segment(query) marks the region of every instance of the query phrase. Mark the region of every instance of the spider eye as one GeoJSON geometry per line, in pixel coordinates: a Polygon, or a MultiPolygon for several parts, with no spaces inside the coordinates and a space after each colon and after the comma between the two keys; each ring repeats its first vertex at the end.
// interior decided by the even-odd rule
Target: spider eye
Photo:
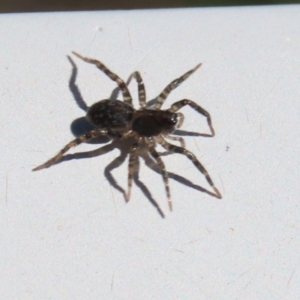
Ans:
{"type": "Polygon", "coordinates": [[[170,118],[170,123],[174,125],[177,123],[177,114],[175,113],[173,113],[170,118]]]}

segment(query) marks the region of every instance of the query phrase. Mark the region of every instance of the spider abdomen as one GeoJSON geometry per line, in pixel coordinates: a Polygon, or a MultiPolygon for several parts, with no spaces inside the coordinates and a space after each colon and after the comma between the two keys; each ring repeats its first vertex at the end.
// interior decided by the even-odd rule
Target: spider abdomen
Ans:
{"type": "Polygon", "coordinates": [[[174,131],[175,126],[177,122],[177,114],[167,111],[163,111],[146,109],[144,110],[135,111],[132,123],[132,128],[138,135],[149,137],[158,135],[164,132],[170,132],[174,131]]]}
{"type": "Polygon", "coordinates": [[[87,115],[88,120],[96,127],[114,129],[127,127],[130,123],[132,119],[134,110],[132,106],[122,101],[118,100],[113,100],[105,99],[107,100],[102,100],[92,105],[89,109],[87,115]]]}

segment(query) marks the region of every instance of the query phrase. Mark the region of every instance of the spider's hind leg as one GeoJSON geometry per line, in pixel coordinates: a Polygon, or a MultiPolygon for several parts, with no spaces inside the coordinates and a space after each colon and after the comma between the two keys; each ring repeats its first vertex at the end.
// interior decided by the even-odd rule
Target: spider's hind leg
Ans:
{"type": "Polygon", "coordinates": [[[68,143],[64,148],[60,150],[58,154],[43,164],[33,169],[32,171],[36,171],[49,167],[59,161],[63,155],[65,153],[71,148],[96,137],[106,135],[108,134],[107,130],[101,129],[95,129],[85,134],[80,136],[74,140],[68,143]]]}

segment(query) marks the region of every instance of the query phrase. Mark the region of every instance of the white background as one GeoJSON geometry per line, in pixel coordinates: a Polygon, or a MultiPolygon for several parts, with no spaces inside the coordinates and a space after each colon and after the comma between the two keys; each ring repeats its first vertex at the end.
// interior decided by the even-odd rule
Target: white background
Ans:
{"type": "MultiPolygon", "coordinates": [[[[0,20],[0,80],[1,84],[0,205],[0,293],[2,299],[282,299],[300,299],[300,210],[299,206],[300,86],[300,6],[269,7],[217,8],[197,9],[1,15],[0,20]],[[74,83],[69,87],[73,68],[67,57],[72,50],[100,60],[125,80],[136,69],[143,75],[149,99],[153,99],[169,82],[201,62],[203,66],[170,95],[163,108],[182,98],[193,99],[211,113],[216,134],[214,138],[186,136],[186,145],[206,167],[223,196],[221,201],[200,191],[200,187],[210,189],[202,174],[183,156],[176,154],[163,157],[168,170],[178,176],[170,180],[174,212],[169,212],[161,174],[150,169],[140,158],[139,187],[134,183],[130,202],[126,205],[122,192],[115,188],[105,172],[121,151],[117,149],[101,155],[66,161],[39,172],[31,172],[32,168],[49,159],[74,137],[70,127],[86,114],[75,102],[74,83]],[[150,201],[152,196],[165,214],[163,219],[150,201]]],[[[73,57],[77,70],[76,83],[87,106],[110,96],[116,85],[96,68],[73,57]]],[[[184,108],[185,120],[182,130],[207,132],[206,119],[189,108],[184,108]]],[[[127,189],[127,160],[111,172],[120,189],[127,189]]],[[[86,152],[99,148],[104,144],[85,144],[77,147],[74,152],[86,152]]],[[[136,87],[133,82],[130,86],[137,107],[136,87]]]]}

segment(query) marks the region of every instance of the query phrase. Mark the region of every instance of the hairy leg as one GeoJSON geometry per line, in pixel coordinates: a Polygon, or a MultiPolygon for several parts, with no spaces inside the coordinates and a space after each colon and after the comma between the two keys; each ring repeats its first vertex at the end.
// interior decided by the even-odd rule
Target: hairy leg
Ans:
{"type": "Polygon", "coordinates": [[[190,70],[180,77],[174,80],[166,86],[164,90],[156,97],[156,100],[155,109],[160,109],[162,105],[170,93],[170,92],[176,88],[184,81],[201,66],[201,63],[194,68],[190,70]]]}
{"type": "Polygon", "coordinates": [[[132,73],[125,84],[129,85],[133,77],[137,82],[138,86],[138,89],[139,103],[142,108],[145,108],[146,106],[146,92],[142,77],[138,71],[132,73]]]}
{"type": "Polygon", "coordinates": [[[170,209],[172,212],[172,203],[170,193],[170,191],[168,179],[168,174],[166,170],[165,166],[160,156],[155,149],[154,143],[150,140],[147,138],[145,138],[145,141],[148,146],[149,151],[151,155],[156,161],[160,170],[161,170],[162,175],[166,191],[168,203],[170,209]]]}
{"type": "Polygon", "coordinates": [[[180,147],[170,144],[162,138],[161,139],[157,141],[166,149],[171,152],[176,153],[182,154],[192,161],[192,162],[196,167],[205,177],[207,181],[213,189],[215,193],[215,196],[220,199],[222,198],[221,194],[217,188],[215,186],[212,180],[207,171],[202,164],[201,164],[193,153],[181,147],[180,147]]]}
{"type": "Polygon", "coordinates": [[[73,54],[84,61],[88,63],[90,63],[96,65],[96,67],[105,73],[109,78],[117,83],[123,95],[124,101],[125,102],[129,104],[132,104],[132,99],[129,91],[124,81],[116,74],[112,72],[101,62],[97,60],[81,56],[81,55],[73,51],[72,52],[73,54]]]}
{"type": "Polygon", "coordinates": [[[135,163],[136,163],[137,153],[138,142],[135,142],[131,147],[129,156],[128,173],[128,188],[126,196],[126,202],[128,202],[130,200],[132,184],[133,180],[135,163]]]}
{"type": "Polygon", "coordinates": [[[82,135],[70,142],[63,148],[59,151],[59,153],[49,160],[47,161],[43,164],[33,169],[32,171],[36,171],[49,167],[59,161],[63,155],[65,153],[71,148],[76,146],[91,139],[95,138],[99,136],[107,135],[108,134],[107,130],[101,129],[95,129],[83,135],[82,135]]]}
{"type": "Polygon", "coordinates": [[[205,134],[205,136],[213,137],[215,134],[212,124],[211,118],[209,112],[204,109],[196,103],[193,101],[186,99],[184,99],[174,103],[168,110],[168,111],[172,112],[176,112],[183,107],[187,105],[188,105],[201,114],[207,118],[207,122],[211,132],[211,135],[205,134]]]}
{"type": "Polygon", "coordinates": [[[185,142],[183,138],[181,137],[169,135],[163,135],[164,138],[171,140],[179,141],[180,144],[182,148],[185,148],[185,142]]]}

